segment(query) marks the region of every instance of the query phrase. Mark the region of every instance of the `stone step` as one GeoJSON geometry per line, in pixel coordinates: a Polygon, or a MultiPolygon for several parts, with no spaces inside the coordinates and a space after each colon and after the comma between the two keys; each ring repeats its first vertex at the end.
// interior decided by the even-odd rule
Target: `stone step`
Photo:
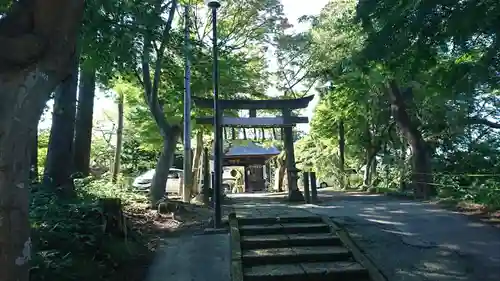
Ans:
{"type": "Polygon", "coordinates": [[[368,272],[363,266],[356,262],[307,262],[309,263],[291,264],[277,264],[259,265],[248,267],[243,270],[244,280],[247,281],[327,281],[369,281],[370,279],[368,272]]]}
{"type": "Polygon", "coordinates": [[[340,238],[329,233],[311,233],[307,234],[295,234],[281,235],[283,234],[248,236],[243,236],[241,242],[241,248],[245,250],[250,249],[255,249],[278,248],[287,247],[310,246],[341,246],[342,244],[340,238]]]}
{"type": "Polygon", "coordinates": [[[290,263],[288,264],[307,262],[313,261],[317,262],[338,261],[350,261],[352,258],[350,251],[345,247],[333,246],[318,246],[314,247],[297,247],[275,248],[262,249],[242,250],[242,263],[244,267],[256,265],[275,264],[281,264],[290,263]]]}
{"type": "Polygon", "coordinates": [[[325,233],[329,232],[329,225],[322,223],[285,223],[283,224],[261,225],[243,225],[239,227],[240,235],[244,236],[251,235],[258,235],[281,234],[289,234],[312,233],[325,233]]]}
{"type": "Polygon", "coordinates": [[[239,225],[267,225],[271,224],[292,223],[321,223],[322,221],[321,216],[304,216],[300,217],[294,216],[296,217],[288,216],[279,216],[275,217],[264,217],[242,218],[238,218],[239,225]]]}

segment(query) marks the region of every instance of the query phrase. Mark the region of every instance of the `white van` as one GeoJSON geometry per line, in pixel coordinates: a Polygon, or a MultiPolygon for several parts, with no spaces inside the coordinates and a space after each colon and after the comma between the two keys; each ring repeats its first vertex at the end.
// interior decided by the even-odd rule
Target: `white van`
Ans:
{"type": "MultiPolygon", "coordinates": [[[[171,168],[168,175],[168,178],[165,190],[168,193],[175,193],[180,194],[183,174],[183,170],[174,168],[171,168]]],[[[155,174],[155,168],[144,173],[136,178],[133,183],[132,186],[140,190],[145,191],[149,190],[151,186],[153,178],[155,174]]]]}

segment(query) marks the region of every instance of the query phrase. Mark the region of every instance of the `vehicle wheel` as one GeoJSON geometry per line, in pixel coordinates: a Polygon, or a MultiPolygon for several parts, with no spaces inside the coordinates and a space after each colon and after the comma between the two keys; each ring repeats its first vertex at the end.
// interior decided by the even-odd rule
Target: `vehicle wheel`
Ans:
{"type": "Polygon", "coordinates": [[[322,182],[321,184],[320,182],[320,188],[327,188],[328,186],[326,182],[322,182]]]}

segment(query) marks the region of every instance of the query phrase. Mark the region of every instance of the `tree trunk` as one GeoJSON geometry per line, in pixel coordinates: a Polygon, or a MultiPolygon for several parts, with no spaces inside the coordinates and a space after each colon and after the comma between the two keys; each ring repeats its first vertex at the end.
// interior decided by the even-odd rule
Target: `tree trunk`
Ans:
{"type": "Polygon", "coordinates": [[[282,151],[282,154],[278,155],[276,158],[276,166],[277,172],[275,175],[275,189],[279,192],[283,192],[284,181],[286,172],[286,164],[285,166],[286,160],[286,153],[282,151]]]}
{"type": "Polygon", "coordinates": [[[376,153],[372,151],[370,150],[372,149],[367,149],[366,156],[366,161],[365,165],[366,165],[363,178],[363,190],[367,190],[372,184],[373,166],[374,168],[373,161],[374,163],[376,157],[376,153]]]}
{"type": "MultiPolygon", "coordinates": [[[[155,174],[150,191],[151,206],[155,208],[165,194],[165,189],[170,168],[172,166],[174,154],[176,147],[176,141],[179,136],[181,131],[179,127],[169,123],[165,116],[162,104],[161,105],[158,98],[163,58],[170,35],[172,24],[177,6],[177,0],[171,0],[165,27],[163,29],[159,47],[153,48],[153,39],[149,33],[144,34],[143,47],[141,56],[142,82],[144,86],[144,97],[153,118],[159,130],[163,140],[163,148],[158,161],[155,174]],[[156,50],[156,59],[154,66],[153,77],[151,77],[150,64],[151,51],[156,50]]],[[[156,11],[160,16],[163,2],[158,0],[154,5],[156,11]]]]}
{"type": "Polygon", "coordinates": [[[29,204],[29,182],[31,141],[35,136],[37,125],[50,94],[63,78],[69,74],[76,36],[76,29],[82,16],[84,1],[72,1],[54,0],[50,2],[33,0],[35,1],[13,1],[10,11],[0,19],[0,91],[2,99],[0,103],[0,271],[0,281],[29,281],[31,250],[30,228],[28,208],[29,204]]]}
{"type": "Polygon", "coordinates": [[[377,171],[377,167],[378,163],[377,160],[376,155],[374,155],[371,162],[370,180],[371,184],[372,184],[376,183],[377,171]]]}
{"type": "Polygon", "coordinates": [[[175,150],[176,150],[177,141],[181,133],[180,128],[174,127],[169,130],[169,133],[163,142],[163,148],[158,160],[150,191],[150,195],[151,203],[152,207],[156,207],[159,202],[163,199],[166,194],[165,191],[168,178],[169,171],[173,163],[175,150]]]}
{"type": "MultiPolygon", "coordinates": [[[[203,151],[203,133],[200,129],[196,134],[196,147],[193,159],[192,173],[193,175],[193,194],[201,192],[199,182],[200,182],[201,170],[200,168],[202,155],[203,151]]],[[[233,136],[234,134],[234,127],[233,129],[233,136]]]]}
{"type": "Polygon", "coordinates": [[[365,167],[363,178],[363,190],[367,190],[370,185],[370,171],[371,167],[370,162],[371,161],[370,156],[368,152],[366,152],[365,167]]]}
{"type": "Polygon", "coordinates": [[[402,138],[402,142],[400,162],[400,180],[399,187],[400,191],[405,191],[406,189],[406,166],[407,146],[406,139],[402,138]]]}
{"type": "Polygon", "coordinates": [[[339,164],[340,182],[340,186],[342,190],[345,189],[345,135],[344,122],[342,119],[339,123],[339,128],[338,132],[339,138],[339,164]]]}
{"type": "MultiPolygon", "coordinates": [[[[37,119],[41,115],[41,111],[28,114],[23,114],[34,108],[34,103],[19,110],[9,109],[2,105],[0,107],[0,178],[0,269],[0,280],[15,281],[19,280],[28,281],[29,265],[31,245],[29,217],[29,191],[30,153],[32,144],[30,140],[34,137],[37,119]],[[22,118],[24,121],[11,122],[15,118],[22,118]]],[[[6,85],[0,82],[3,95],[7,91],[16,92],[17,85],[6,85]]],[[[23,107],[22,102],[15,105],[23,107]]]]}
{"type": "Polygon", "coordinates": [[[90,158],[92,137],[93,117],[93,112],[95,92],[96,82],[96,74],[95,69],[86,69],[82,67],[80,76],[80,80],[78,100],[78,108],[76,118],[76,122],[74,146],[74,156],[75,172],[80,176],[85,177],[89,175],[90,158]]]}
{"type": "Polygon", "coordinates": [[[36,127],[34,136],[32,140],[31,148],[30,167],[30,177],[31,183],[35,183],[38,182],[38,134],[37,129],[36,127]]]}
{"type": "Polygon", "coordinates": [[[414,197],[427,199],[430,196],[435,192],[431,186],[432,181],[430,156],[428,152],[427,145],[424,140],[421,133],[409,116],[407,110],[401,91],[397,84],[394,80],[389,83],[388,92],[391,104],[391,112],[412,150],[412,180],[414,188],[414,197]]]}
{"type": "Polygon", "coordinates": [[[57,78],[49,78],[43,71],[32,68],[19,72],[0,72],[0,89],[2,96],[2,101],[0,105],[0,250],[0,281],[29,281],[29,265],[31,246],[29,216],[29,184],[30,166],[33,141],[37,132],[37,125],[53,87],[57,84],[57,78]]]}
{"type": "Polygon", "coordinates": [[[123,93],[118,93],[117,101],[118,111],[118,122],[116,136],[116,145],[113,165],[112,178],[112,183],[116,183],[118,178],[118,174],[120,173],[120,160],[122,148],[123,139],[124,117],[124,102],[123,93]]]}
{"type": "Polygon", "coordinates": [[[126,237],[127,233],[127,226],[125,217],[123,211],[121,199],[117,198],[100,198],[98,202],[102,210],[103,232],[106,234],[110,234],[114,236],[122,237],[126,237]]]}
{"type": "Polygon", "coordinates": [[[68,159],[73,159],[73,144],[75,128],[76,94],[77,90],[78,72],[76,63],[73,71],[59,86],[55,93],[51,130],[48,147],[44,175],[44,183],[48,184],[54,187],[58,187],[64,195],[71,195],[74,191],[74,186],[71,177],[73,170],[73,165],[68,164],[68,159]]]}

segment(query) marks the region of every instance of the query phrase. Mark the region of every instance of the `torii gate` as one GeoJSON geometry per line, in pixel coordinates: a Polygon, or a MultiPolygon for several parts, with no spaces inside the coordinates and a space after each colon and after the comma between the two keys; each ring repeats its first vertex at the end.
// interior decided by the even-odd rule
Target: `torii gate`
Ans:
{"type": "MultiPolygon", "coordinates": [[[[284,147],[287,154],[286,160],[288,189],[288,199],[291,201],[303,201],[304,198],[297,185],[298,171],[295,165],[295,159],[293,141],[293,128],[296,124],[309,122],[308,117],[292,115],[292,110],[306,108],[315,96],[311,95],[306,97],[295,99],[279,99],[257,100],[243,99],[227,100],[223,99],[218,101],[221,113],[226,109],[241,110],[249,110],[249,117],[229,117],[223,116],[221,126],[235,128],[272,128],[274,127],[283,128],[284,134],[284,147]],[[257,110],[280,110],[283,116],[269,117],[257,117],[257,110]]],[[[193,97],[193,102],[197,107],[207,109],[213,109],[213,99],[193,97]]],[[[211,117],[200,117],[196,118],[198,124],[209,124],[213,125],[215,118],[211,117]]]]}

